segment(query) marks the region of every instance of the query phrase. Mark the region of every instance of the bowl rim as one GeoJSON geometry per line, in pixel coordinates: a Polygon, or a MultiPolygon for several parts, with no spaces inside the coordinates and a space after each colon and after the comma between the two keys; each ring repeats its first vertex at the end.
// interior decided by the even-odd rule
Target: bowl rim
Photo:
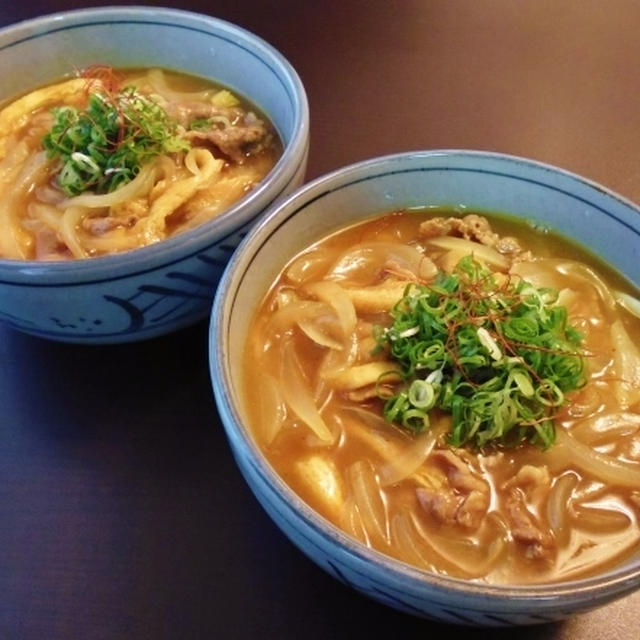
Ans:
{"type": "Polygon", "coordinates": [[[583,601],[591,595],[595,601],[604,594],[624,593],[640,585],[640,555],[630,563],[590,577],[540,584],[489,584],[469,579],[451,577],[415,567],[362,544],[346,534],[304,502],[279,475],[261,452],[232,400],[234,396],[229,367],[226,361],[230,311],[249,264],[282,223],[304,206],[330,192],[351,178],[401,162],[416,162],[436,156],[446,158],[459,157],[484,162],[514,163],[526,170],[550,172],[573,181],[632,210],[637,217],[634,228],[640,233],[640,206],[610,189],[592,180],[551,164],[515,155],[491,151],[459,149],[433,149],[395,153],[367,159],[338,168],[304,184],[269,210],[242,241],[224,271],[214,298],[210,320],[208,350],[211,382],[221,421],[232,447],[237,447],[263,482],[304,526],[322,539],[360,563],[372,564],[393,583],[411,584],[413,596],[428,589],[444,598],[453,592],[461,596],[480,598],[508,598],[517,607],[529,601],[547,602],[551,608],[559,608],[557,598],[562,597],[564,606],[583,601]]]}
{"type": "Polygon", "coordinates": [[[1,284],[33,284],[35,278],[41,278],[45,283],[58,284],[62,281],[69,285],[92,283],[143,274],[192,256],[228,237],[268,209],[280,198],[295,176],[300,166],[306,162],[309,134],[309,104],[305,88],[297,71],[282,53],[261,37],[244,28],[226,20],[189,10],[165,7],[115,5],[59,11],[13,23],[0,29],[0,54],[5,48],[69,28],[83,28],[116,21],[195,30],[218,38],[223,37],[234,45],[244,48],[260,59],[268,62],[290,98],[293,115],[292,132],[289,142],[283,145],[283,153],[270,171],[253,190],[219,215],[193,228],[153,244],[122,252],[78,260],[59,261],[0,259],[1,284]]]}

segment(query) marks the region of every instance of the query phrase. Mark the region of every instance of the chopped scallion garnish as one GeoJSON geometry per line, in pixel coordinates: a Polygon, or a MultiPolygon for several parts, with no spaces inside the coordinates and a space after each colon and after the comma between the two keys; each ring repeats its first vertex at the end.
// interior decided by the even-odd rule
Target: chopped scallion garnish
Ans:
{"type": "Polygon", "coordinates": [[[89,190],[99,193],[108,193],[127,183],[137,175],[141,166],[157,155],[189,150],[190,144],[178,135],[176,123],[172,122],[161,106],[132,87],[128,87],[116,93],[93,92],[89,94],[87,107],[84,111],[67,105],[53,110],[55,121],[52,128],[42,141],[49,158],[58,158],[62,165],[57,177],[60,188],[70,197],[89,190]]]}
{"type": "Polygon", "coordinates": [[[466,444],[482,447],[490,443],[514,445],[527,441],[547,447],[555,440],[554,415],[566,400],[566,394],[585,385],[584,360],[580,352],[582,334],[567,323],[567,309],[556,305],[557,292],[503,276],[497,277],[469,255],[461,260],[452,274],[441,272],[431,285],[410,284],[391,312],[393,323],[387,329],[378,328],[375,333],[379,347],[384,347],[401,366],[405,385],[385,401],[384,417],[416,433],[429,427],[429,412],[435,407],[452,415],[452,423],[449,441],[454,447],[466,444]]]}

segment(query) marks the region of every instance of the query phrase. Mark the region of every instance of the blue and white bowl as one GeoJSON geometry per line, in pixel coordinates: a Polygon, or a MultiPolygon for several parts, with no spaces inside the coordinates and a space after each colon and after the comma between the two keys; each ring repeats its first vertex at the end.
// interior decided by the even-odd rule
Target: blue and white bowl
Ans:
{"type": "Polygon", "coordinates": [[[265,293],[285,265],[298,251],[332,232],[378,213],[413,207],[434,206],[458,206],[500,212],[537,221],[591,248],[630,280],[640,285],[640,209],[617,195],[574,174],[528,160],[498,154],[467,151],[428,151],[396,155],[366,161],[337,171],[308,184],[273,208],[245,239],[232,258],[222,278],[214,301],[210,332],[210,370],[217,405],[236,461],[254,494],[279,527],[307,556],[336,578],[376,600],[409,613],[458,624],[493,625],[533,624],[558,620],[605,604],[638,588],[640,584],[640,557],[636,555],[619,567],[592,578],[548,585],[524,586],[492,586],[443,576],[412,568],[352,540],[308,507],[283,481],[264,458],[249,431],[241,384],[243,352],[250,320],[265,293]]]}
{"type": "Polygon", "coordinates": [[[308,104],[304,88],[295,70],[279,52],[256,36],[236,26],[211,17],[178,10],[144,7],[113,7],[59,13],[24,22],[0,30],[0,67],[4,70],[0,91],[0,101],[53,81],[73,70],[97,63],[120,67],[159,66],[213,79],[243,95],[259,107],[274,124],[283,142],[284,153],[274,168],[256,189],[213,221],[154,245],[121,254],[68,262],[33,262],[0,260],[0,320],[16,329],[54,340],[83,343],[113,343],[146,339],[193,323],[209,314],[214,290],[230,255],[257,218],[275,201],[302,183],[306,169],[309,134],[308,104]]]}

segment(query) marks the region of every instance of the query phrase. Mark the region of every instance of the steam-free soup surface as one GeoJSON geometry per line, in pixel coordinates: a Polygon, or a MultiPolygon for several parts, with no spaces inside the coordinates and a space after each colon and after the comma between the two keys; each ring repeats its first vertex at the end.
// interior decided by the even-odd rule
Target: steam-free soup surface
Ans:
{"type": "MultiPolygon", "coordinates": [[[[567,580],[589,575],[615,565],[638,550],[640,495],[640,336],[637,302],[626,284],[594,257],[560,237],[508,219],[492,217],[490,227],[477,216],[432,212],[394,212],[344,230],[305,250],[289,263],[264,299],[252,322],[244,363],[244,390],[250,426],[265,456],[290,487],[324,517],[365,544],[415,566],[449,575],[498,583],[532,583],[567,580]],[[567,309],[567,334],[575,337],[580,365],[576,386],[540,418],[495,439],[478,440],[477,433],[458,446],[452,446],[452,414],[436,406],[409,428],[385,416],[389,397],[405,390],[407,383],[398,376],[399,366],[381,337],[392,324],[391,310],[411,282],[431,287],[445,275],[454,273],[465,255],[490,272],[500,288],[528,282],[550,300],[549,306],[567,309]]],[[[486,343],[487,363],[531,370],[510,351],[513,343],[497,338],[486,343]]],[[[482,378],[468,380],[468,401],[477,398],[482,378]]],[[[417,377],[437,382],[438,376],[426,369],[417,377]]],[[[527,399],[530,389],[519,379],[527,399]]],[[[535,386],[537,373],[528,376],[535,386]]]]}
{"type": "Polygon", "coordinates": [[[95,66],[74,77],[37,90],[6,103],[0,111],[0,258],[47,260],[93,257],[142,247],[193,228],[220,214],[249,192],[268,174],[282,152],[281,144],[271,123],[246,99],[210,81],[163,69],[119,69],[95,66]]]}

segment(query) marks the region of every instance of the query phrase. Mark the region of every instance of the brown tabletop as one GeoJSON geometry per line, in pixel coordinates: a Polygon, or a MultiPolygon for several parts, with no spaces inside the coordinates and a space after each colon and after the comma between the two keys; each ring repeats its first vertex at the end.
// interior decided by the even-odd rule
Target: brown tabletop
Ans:
{"type": "MultiPolygon", "coordinates": [[[[276,529],[248,490],[233,462],[216,413],[208,375],[206,322],[170,336],[126,346],[88,347],[52,343],[0,328],[0,638],[293,638],[297,639],[444,635],[461,639],[575,640],[609,638],[636,640],[640,623],[640,592],[605,608],[562,623],[531,628],[475,630],[440,625],[401,614],[353,593],[310,563],[276,529]]],[[[363,158],[410,149],[447,148],[487,149],[531,157],[578,172],[640,202],[640,3],[633,0],[345,0],[341,2],[302,0],[194,0],[153,3],[210,13],[251,30],[282,51],[299,72],[307,89],[311,111],[311,148],[308,178],[363,158]]],[[[67,0],[0,1],[0,26],[53,11],[107,3],[67,0]]]]}

